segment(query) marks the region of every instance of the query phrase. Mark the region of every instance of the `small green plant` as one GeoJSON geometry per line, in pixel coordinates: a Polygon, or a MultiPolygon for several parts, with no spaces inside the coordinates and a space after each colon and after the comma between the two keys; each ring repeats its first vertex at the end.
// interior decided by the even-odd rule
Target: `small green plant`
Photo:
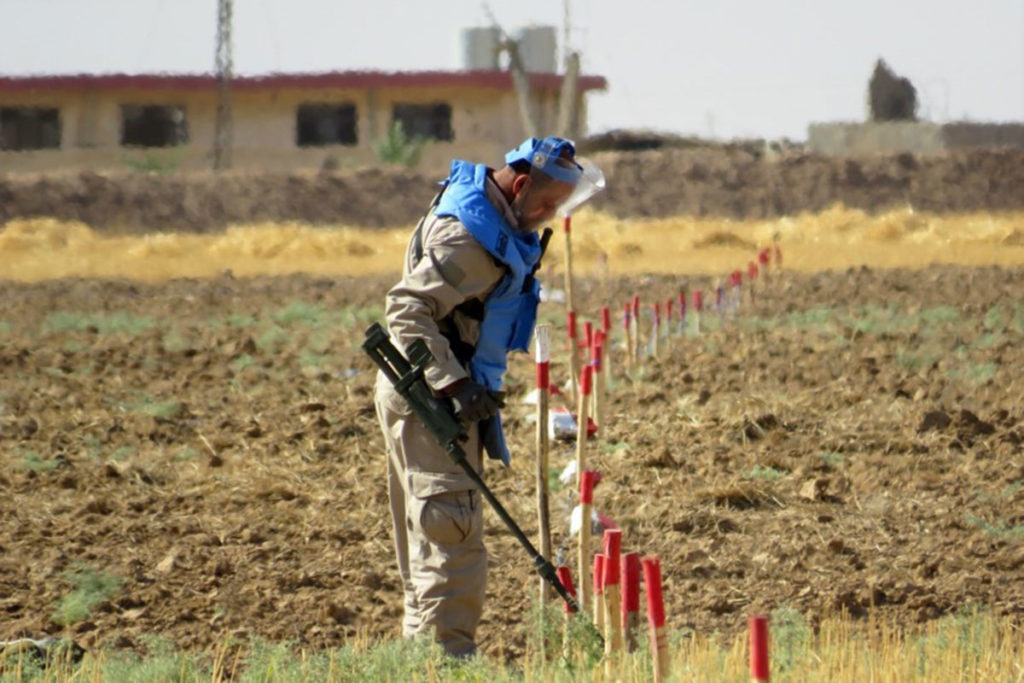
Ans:
{"type": "Polygon", "coordinates": [[[230,362],[229,366],[234,372],[238,373],[243,371],[254,364],[254,360],[253,357],[247,354],[243,354],[234,360],[230,362]]]}
{"type": "Polygon", "coordinates": [[[262,349],[272,351],[277,350],[290,335],[282,328],[275,325],[264,332],[257,340],[257,345],[262,349]]]}
{"type": "Polygon", "coordinates": [[[993,523],[973,514],[965,514],[965,522],[980,529],[990,536],[1000,539],[1020,539],[1024,538],[1024,524],[1010,526],[1003,522],[997,520],[993,523]]]}
{"type": "Polygon", "coordinates": [[[772,664],[774,669],[780,673],[794,671],[808,655],[813,634],[812,630],[804,616],[797,610],[787,607],[781,607],[771,611],[772,664]]]}
{"type": "Polygon", "coordinates": [[[128,446],[121,446],[111,453],[109,459],[118,462],[123,462],[135,454],[135,448],[128,446]]]}
{"type": "Polygon", "coordinates": [[[825,462],[834,467],[842,463],[843,457],[841,454],[833,452],[823,452],[818,454],[818,457],[825,462]]]}
{"type": "Polygon", "coordinates": [[[403,166],[409,168],[415,167],[420,161],[427,140],[421,137],[411,137],[407,135],[401,121],[396,120],[392,124],[384,138],[377,140],[373,145],[374,152],[382,163],[403,166]]]}
{"type": "Polygon", "coordinates": [[[759,464],[755,464],[753,468],[744,475],[744,479],[754,480],[771,481],[775,481],[785,476],[787,473],[781,470],[768,466],[763,466],[759,464]]]}
{"type": "Polygon", "coordinates": [[[180,417],[184,411],[184,404],[178,400],[172,399],[161,401],[142,393],[137,400],[123,405],[123,409],[127,412],[145,415],[156,418],[171,419],[180,417]]]}
{"type": "Polygon", "coordinates": [[[122,582],[119,577],[84,566],[80,566],[76,570],[65,572],[62,578],[71,583],[73,590],[57,603],[52,619],[56,623],[67,626],[77,623],[88,617],[94,607],[107,601],[118,591],[122,582]]]}
{"type": "Polygon", "coordinates": [[[931,352],[921,350],[917,352],[911,352],[901,348],[897,350],[896,359],[896,363],[900,366],[911,371],[918,372],[931,366],[938,360],[939,355],[931,352]]]}
{"type": "Polygon", "coordinates": [[[158,150],[160,151],[149,151],[138,154],[132,154],[122,153],[121,158],[122,163],[129,169],[136,172],[147,173],[167,174],[175,172],[180,168],[183,158],[183,151],[158,150]]]}
{"type": "Polygon", "coordinates": [[[984,363],[968,363],[962,367],[952,370],[948,373],[951,378],[965,381],[977,386],[984,384],[993,378],[997,374],[998,366],[994,361],[989,361],[984,363]]]}
{"type": "Polygon", "coordinates": [[[325,313],[325,308],[299,300],[294,300],[285,307],[270,314],[271,319],[280,326],[288,326],[301,323],[311,327],[315,327],[320,325],[325,313]]]}
{"type": "Polygon", "coordinates": [[[194,460],[199,455],[198,451],[190,447],[186,447],[172,457],[173,461],[178,462],[182,462],[194,460]]]}
{"type": "Polygon", "coordinates": [[[186,350],[192,347],[191,342],[183,336],[180,330],[174,328],[163,335],[162,343],[165,350],[172,352],[178,352],[186,350]]]}
{"type": "Polygon", "coordinates": [[[52,471],[58,467],[58,462],[54,460],[40,458],[34,451],[26,451],[23,456],[21,463],[22,469],[38,473],[52,471]]]}
{"type": "Polygon", "coordinates": [[[1005,330],[1006,322],[1002,310],[998,305],[993,305],[986,313],[983,320],[983,325],[985,329],[991,332],[1005,330]]]}
{"type": "Polygon", "coordinates": [[[42,324],[42,332],[55,332],[82,331],[92,329],[101,334],[125,333],[135,335],[151,328],[155,325],[155,321],[150,316],[135,316],[128,312],[98,313],[83,313],[67,311],[59,311],[47,315],[42,324]]]}

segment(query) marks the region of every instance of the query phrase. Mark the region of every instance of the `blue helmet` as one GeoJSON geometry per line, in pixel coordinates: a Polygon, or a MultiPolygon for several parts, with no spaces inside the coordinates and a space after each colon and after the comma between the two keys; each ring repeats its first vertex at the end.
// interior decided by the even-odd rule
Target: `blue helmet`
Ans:
{"type": "Polygon", "coordinates": [[[554,136],[550,136],[543,139],[529,138],[505,155],[505,162],[509,165],[524,161],[530,163],[532,169],[543,173],[556,181],[576,185],[581,177],[583,169],[575,160],[575,147],[572,141],[554,136]],[[562,155],[568,150],[568,158],[562,155]]]}

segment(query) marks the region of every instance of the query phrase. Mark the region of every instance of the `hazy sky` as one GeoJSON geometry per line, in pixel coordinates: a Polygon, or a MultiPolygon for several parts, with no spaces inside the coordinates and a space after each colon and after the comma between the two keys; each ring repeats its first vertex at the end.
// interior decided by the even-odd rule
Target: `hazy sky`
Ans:
{"type": "MultiPolygon", "coordinates": [[[[862,119],[864,115],[866,85],[875,59],[881,56],[918,87],[922,114],[933,119],[1024,120],[1024,0],[627,0],[570,0],[572,46],[583,51],[584,72],[606,76],[608,92],[591,95],[590,130],[637,126],[716,137],[757,136],[804,138],[809,121],[862,119]]],[[[460,28],[488,23],[480,0],[235,0],[235,69],[242,73],[360,69],[412,70],[453,69],[461,67],[460,28]]],[[[198,72],[212,68],[217,0],[0,0],[0,74],[72,72],[198,72]]],[[[533,23],[557,25],[562,38],[563,4],[562,0],[520,0],[490,3],[498,20],[509,30],[533,23]]]]}

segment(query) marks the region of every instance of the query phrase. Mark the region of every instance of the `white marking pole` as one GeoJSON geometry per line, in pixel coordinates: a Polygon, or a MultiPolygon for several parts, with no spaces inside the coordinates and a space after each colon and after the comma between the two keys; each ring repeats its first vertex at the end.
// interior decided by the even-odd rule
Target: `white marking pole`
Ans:
{"type": "MultiPolygon", "coordinates": [[[[538,401],[537,408],[536,453],[537,501],[540,551],[545,558],[551,557],[551,544],[548,483],[549,455],[548,415],[549,409],[550,363],[550,329],[548,325],[538,325],[535,331],[535,347],[538,401]]],[[[543,610],[551,594],[551,588],[545,580],[540,579],[540,603],[543,610]]]]}

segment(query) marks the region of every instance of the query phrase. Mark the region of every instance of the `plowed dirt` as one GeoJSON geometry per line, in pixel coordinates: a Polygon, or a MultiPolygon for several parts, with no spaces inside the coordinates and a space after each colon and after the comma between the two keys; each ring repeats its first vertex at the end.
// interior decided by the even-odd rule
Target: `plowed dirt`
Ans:
{"type": "MultiPolygon", "coordinates": [[[[297,277],[224,278],[153,283],[84,280],[0,284],[0,639],[62,630],[51,619],[55,602],[70,589],[64,573],[85,565],[121,578],[121,589],[71,630],[81,644],[139,647],[144,634],[163,634],[185,649],[252,635],[318,647],[337,644],[361,629],[381,638],[398,636],[401,600],[389,537],[382,444],[371,401],[372,371],[358,347],[366,323],[379,317],[390,277],[335,278],[297,277]]],[[[750,610],[790,606],[812,616],[844,610],[861,617],[871,606],[910,625],[975,605],[1024,618],[1024,269],[940,266],[918,271],[861,269],[812,275],[783,273],[730,323],[707,313],[700,336],[674,337],[632,379],[621,376],[622,356],[614,355],[609,424],[593,443],[591,463],[605,474],[596,494],[597,507],[624,528],[624,550],[661,554],[670,627],[736,632],[750,610]]],[[[486,653],[514,656],[524,645],[523,617],[537,589],[526,558],[493,515],[488,512],[489,598],[479,639],[486,653]]],[[[531,409],[513,402],[507,422],[515,457],[510,472],[491,466],[487,478],[530,534],[535,534],[531,409]]],[[[643,279],[579,282],[580,310],[593,312],[639,291],[650,301],[708,282],[661,276],[643,279]]],[[[528,359],[518,358],[511,371],[511,395],[525,395],[533,376],[528,359]]],[[[564,537],[571,493],[554,493],[556,535],[564,537]]],[[[569,462],[571,447],[560,443],[552,454],[553,467],[569,462]]],[[[545,303],[542,316],[560,322],[560,307],[545,303]]]]}

